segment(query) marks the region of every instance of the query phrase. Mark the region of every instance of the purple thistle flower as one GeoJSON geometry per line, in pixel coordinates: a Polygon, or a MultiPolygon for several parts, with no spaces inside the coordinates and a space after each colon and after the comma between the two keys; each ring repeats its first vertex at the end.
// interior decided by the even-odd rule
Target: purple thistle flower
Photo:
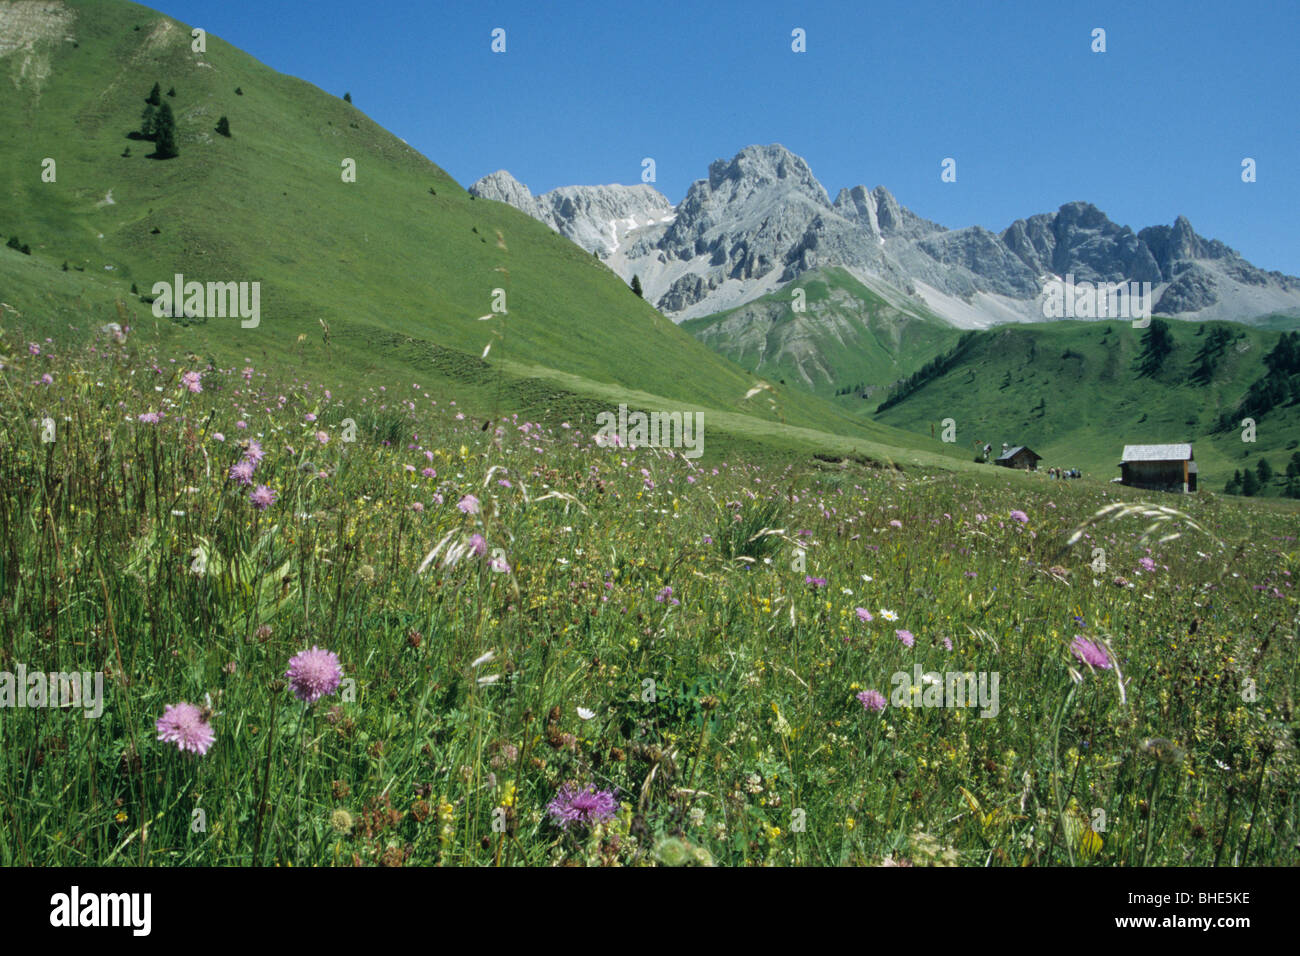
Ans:
{"type": "Polygon", "coordinates": [[[261,444],[256,440],[250,439],[247,444],[243,457],[254,464],[260,464],[264,457],[264,453],[261,444]]]}
{"type": "Polygon", "coordinates": [[[159,412],[150,411],[139,415],[138,419],[141,423],[148,424],[158,424],[165,415],[159,412]]]}
{"type": "Polygon", "coordinates": [[[673,588],[670,586],[666,586],[655,596],[654,600],[659,603],[668,603],[675,606],[680,605],[680,600],[673,598],[673,588]]]}
{"type": "Polygon", "coordinates": [[[457,506],[460,511],[467,514],[477,514],[481,508],[478,500],[473,494],[467,494],[459,500],[457,506]]]}
{"type": "Polygon", "coordinates": [[[231,466],[229,473],[230,479],[235,481],[242,485],[248,485],[252,483],[255,466],[253,462],[247,459],[243,459],[231,466]]]}
{"type": "Polygon", "coordinates": [[[868,623],[874,620],[874,616],[866,609],[861,607],[855,609],[856,615],[860,621],[868,623]]]}
{"type": "Polygon", "coordinates": [[[1022,524],[1028,524],[1029,519],[1026,513],[1020,510],[1012,510],[1010,513],[1010,518],[1022,524]]]}
{"type": "Polygon", "coordinates": [[[905,646],[910,647],[914,646],[914,635],[909,630],[903,629],[897,629],[895,633],[897,637],[905,646]]]}
{"type": "Polygon", "coordinates": [[[249,496],[250,503],[260,511],[265,511],[278,497],[278,493],[272,489],[265,485],[259,485],[249,496]]]}
{"type": "Polygon", "coordinates": [[[156,721],[159,741],[175,743],[182,752],[188,750],[201,755],[205,754],[215,740],[215,734],[200,708],[186,701],[175,705],[165,705],[163,716],[156,721]]]}
{"type": "Polygon", "coordinates": [[[875,690],[864,690],[856,696],[866,711],[872,712],[882,712],[886,706],[886,699],[881,693],[875,690]]]}
{"type": "Polygon", "coordinates": [[[562,787],[547,808],[552,819],[563,829],[567,829],[572,823],[588,826],[610,819],[616,814],[618,805],[613,791],[598,791],[590,784],[583,788],[579,788],[568,785],[562,787]]]}
{"type": "Polygon", "coordinates": [[[1070,648],[1074,656],[1082,662],[1096,669],[1110,669],[1112,666],[1108,652],[1104,645],[1086,639],[1080,635],[1076,635],[1070,648]]]}
{"type": "Polygon", "coordinates": [[[201,385],[201,373],[197,371],[190,371],[182,374],[182,386],[192,393],[201,393],[203,389],[201,385]]]}
{"type": "Polygon", "coordinates": [[[335,693],[342,678],[342,669],[336,653],[313,646],[311,650],[301,652],[290,659],[285,677],[289,679],[291,691],[301,700],[312,703],[324,696],[335,693]]]}

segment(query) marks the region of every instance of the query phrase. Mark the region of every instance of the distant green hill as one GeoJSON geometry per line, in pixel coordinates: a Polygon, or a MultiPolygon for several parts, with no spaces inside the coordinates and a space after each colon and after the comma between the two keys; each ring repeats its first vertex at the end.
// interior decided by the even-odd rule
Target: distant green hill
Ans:
{"type": "Polygon", "coordinates": [[[421,381],[427,386],[445,383],[484,409],[606,405],[634,393],[647,403],[711,408],[750,418],[779,430],[782,423],[870,441],[878,452],[919,442],[837,409],[801,389],[779,387],[748,397],[756,378],[694,340],[639,298],[596,258],[506,204],[474,199],[442,170],[335,95],[273,70],[209,33],[203,54],[192,51],[190,26],[123,0],[39,4],[0,4],[0,22],[17,40],[0,59],[6,92],[0,99],[0,241],[16,236],[32,255],[0,247],[0,322],[67,334],[69,324],[87,330],[124,317],[136,330],[220,363],[255,361],[300,369],[304,378],[344,378],[357,384],[421,381]],[[238,318],[158,319],[138,296],[177,274],[202,282],[260,282],[259,327],[242,329],[238,318]],[[178,158],[150,159],[156,144],[135,137],[153,84],[176,118],[178,158]],[[495,289],[504,289],[508,315],[491,317],[495,289]],[[344,182],[344,160],[355,160],[356,182],[344,182]],[[43,181],[46,158],[54,160],[54,182],[43,181]],[[230,137],[215,131],[222,116],[228,118],[230,137]]]}
{"type": "Polygon", "coordinates": [[[1040,467],[1077,467],[1104,481],[1115,476],[1124,444],[1193,442],[1202,488],[1220,493],[1235,469],[1256,467],[1261,456],[1280,474],[1300,442],[1300,406],[1284,401],[1256,418],[1255,442],[1243,442],[1240,424],[1220,430],[1221,415],[1231,421],[1250,385],[1264,374],[1263,356],[1275,347],[1282,333],[1223,322],[1193,323],[1167,321],[1172,349],[1152,375],[1139,371],[1146,332],[1126,322],[1071,321],[1002,327],[969,334],[947,369],[874,416],[876,420],[929,437],[933,425],[941,437],[942,419],[953,418],[957,431],[952,453],[973,458],[975,442],[1026,444],[1045,457],[1040,467]]]}
{"type": "Polygon", "coordinates": [[[753,372],[829,398],[852,392],[870,397],[914,371],[935,354],[949,347],[961,333],[917,304],[895,305],[842,268],[832,267],[805,274],[780,289],[737,308],[680,323],[682,328],[716,351],[753,372]]]}

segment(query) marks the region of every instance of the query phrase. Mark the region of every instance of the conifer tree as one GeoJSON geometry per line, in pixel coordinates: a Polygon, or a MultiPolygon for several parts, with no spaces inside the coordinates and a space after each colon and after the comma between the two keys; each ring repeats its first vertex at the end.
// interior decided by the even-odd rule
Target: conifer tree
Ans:
{"type": "Polygon", "coordinates": [[[643,289],[638,275],[634,275],[631,281],[631,291],[639,297],[643,297],[643,289]]]}
{"type": "Polygon", "coordinates": [[[145,102],[156,107],[160,104],[161,89],[159,83],[155,82],[150,94],[145,102]]]}
{"type": "Polygon", "coordinates": [[[176,131],[174,118],[170,105],[164,102],[157,112],[155,126],[156,158],[163,159],[173,158],[179,155],[175,139],[176,131]]]}
{"type": "Polygon", "coordinates": [[[230,129],[227,117],[223,115],[220,117],[216,126],[216,132],[228,138],[231,137],[230,129]]]}

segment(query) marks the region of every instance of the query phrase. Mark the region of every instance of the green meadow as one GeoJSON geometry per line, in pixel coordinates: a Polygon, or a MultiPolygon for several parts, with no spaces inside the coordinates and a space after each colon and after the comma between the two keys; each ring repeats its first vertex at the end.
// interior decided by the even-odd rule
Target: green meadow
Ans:
{"type": "Polygon", "coordinates": [[[711,448],[693,462],[668,448],[598,447],[590,418],[541,425],[515,413],[490,420],[412,378],[341,398],[329,380],[296,381],[250,366],[215,367],[163,352],[144,335],[66,346],[5,331],[0,457],[2,671],[103,673],[102,717],[88,719],[79,705],[0,707],[0,861],[7,864],[554,865],[1293,865],[1297,860],[1295,513],[1289,502],[1143,496],[1094,482],[918,467],[901,471],[792,454],[759,462],[711,448]],[[343,681],[311,704],[294,695],[288,661],[313,646],[337,653],[343,681]],[[199,753],[156,738],[166,708],[184,702],[209,708],[210,744],[199,753]],[[230,469],[260,456],[247,486],[230,469]],[[979,707],[963,691],[988,690],[979,707]]]}

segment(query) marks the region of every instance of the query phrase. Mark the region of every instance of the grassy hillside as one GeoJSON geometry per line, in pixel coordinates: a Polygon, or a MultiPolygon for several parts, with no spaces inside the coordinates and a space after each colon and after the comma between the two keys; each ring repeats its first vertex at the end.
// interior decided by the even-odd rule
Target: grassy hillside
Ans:
{"type": "Polygon", "coordinates": [[[1145,376],[1135,369],[1145,333],[1124,322],[1066,322],[1002,327],[975,334],[949,370],[874,418],[925,436],[946,417],[956,420],[957,439],[951,453],[971,458],[975,441],[1029,445],[1045,458],[1040,467],[1077,467],[1104,481],[1115,476],[1124,444],[1193,441],[1202,488],[1220,492],[1235,468],[1254,467],[1262,454],[1279,472],[1300,442],[1300,408],[1282,407],[1258,419],[1255,443],[1242,442],[1241,430],[1215,431],[1220,415],[1232,411],[1248,387],[1263,371],[1262,357],[1276,342],[1280,333],[1228,323],[1168,323],[1175,345],[1158,372],[1145,376]],[[1198,351],[1217,327],[1230,339],[1203,382],[1196,377],[1198,351]]]}
{"type": "Polygon", "coordinates": [[[191,52],[189,26],[132,3],[99,1],[41,4],[42,17],[28,17],[34,5],[0,4],[8,28],[25,42],[0,57],[0,69],[12,90],[0,99],[0,236],[17,236],[33,255],[0,248],[0,298],[18,312],[28,330],[84,325],[88,304],[97,321],[117,321],[119,298],[136,328],[223,365],[250,359],[296,367],[306,379],[345,367],[356,381],[402,380],[414,372],[467,385],[466,400],[517,401],[520,376],[533,369],[563,372],[578,390],[632,388],[668,405],[688,403],[847,434],[887,436],[888,428],[865,429],[798,389],[780,389],[746,400],[754,378],[699,344],[630,292],[604,265],[549,229],[504,204],[474,200],[442,170],[334,95],[274,71],[209,33],[206,53],[191,52]],[[143,295],[178,272],[189,280],[261,282],[261,324],[248,330],[232,318],[180,323],[156,319],[129,293],[133,283],[143,295]],[[165,161],[149,158],[154,144],[131,137],[155,81],[177,117],[179,157],[165,161]],[[497,288],[505,290],[507,315],[486,320],[497,288]],[[356,160],[356,182],[343,181],[343,160],[356,160]],[[55,159],[55,182],[41,179],[45,158],[55,159]],[[229,118],[230,138],[214,132],[220,116],[229,118]]]}
{"type": "Polygon", "coordinates": [[[918,307],[907,311],[892,304],[841,268],[833,267],[806,274],[778,290],[740,307],[681,323],[681,327],[712,348],[748,370],[826,397],[835,397],[853,388],[871,395],[919,368],[924,362],[956,340],[960,332],[918,307]],[[796,296],[802,290],[805,311],[795,312],[796,296]]]}

